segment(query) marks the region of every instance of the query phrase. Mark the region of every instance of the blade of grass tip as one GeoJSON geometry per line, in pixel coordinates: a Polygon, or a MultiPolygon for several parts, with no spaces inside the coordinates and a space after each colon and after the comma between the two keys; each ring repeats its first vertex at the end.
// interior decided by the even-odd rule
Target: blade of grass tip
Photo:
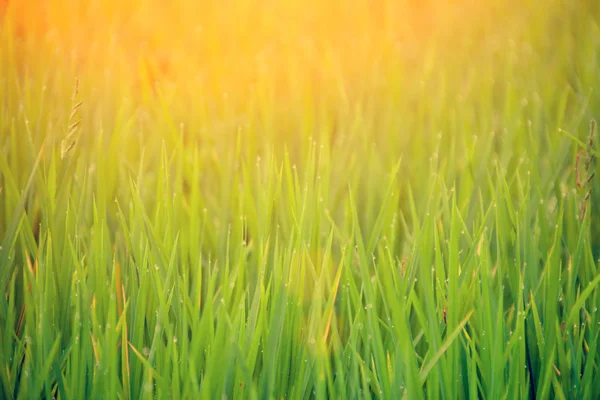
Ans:
{"type": "Polygon", "coordinates": [[[460,322],[454,331],[449,335],[436,354],[429,361],[422,369],[419,374],[419,378],[422,386],[424,384],[428,374],[445,352],[448,349],[467,323],[472,314],[473,314],[474,310],[470,310],[467,314],[464,319],[460,322]]]}
{"type": "Polygon", "coordinates": [[[51,348],[45,358],[45,361],[42,367],[40,372],[40,376],[38,376],[34,387],[36,388],[33,393],[40,395],[43,388],[43,384],[47,381],[50,375],[51,371],[51,367],[53,363],[54,359],[57,355],[60,346],[61,338],[60,333],[56,338],[51,348]]]}
{"type": "Polygon", "coordinates": [[[377,242],[380,238],[385,222],[385,218],[387,209],[386,205],[388,205],[389,198],[393,196],[394,186],[395,180],[401,164],[401,159],[396,164],[391,174],[389,184],[375,223],[371,233],[367,246],[367,254],[372,254],[374,251],[377,242]]]}
{"type": "Polygon", "coordinates": [[[583,306],[585,301],[592,293],[600,281],[600,274],[594,280],[590,282],[586,288],[580,295],[570,311],[566,324],[566,326],[571,326],[574,322],[578,315],[580,310],[583,306]]]}
{"type": "Polygon", "coordinates": [[[567,399],[564,393],[561,385],[558,378],[555,376],[553,376],[552,383],[554,390],[554,394],[556,399],[561,400],[565,400],[567,399]]]}
{"type": "MultiPolygon", "coordinates": [[[[533,328],[538,346],[539,353],[543,353],[544,338],[544,334],[543,329],[537,308],[534,294],[530,291],[529,295],[534,327],[533,328]]],[[[530,352],[534,349],[528,348],[528,351],[530,352]]]]}
{"type": "Polygon", "coordinates": [[[28,196],[29,191],[33,183],[34,178],[42,158],[45,146],[45,141],[44,141],[37,156],[27,182],[20,199],[12,214],[12,218],[3,238],[0,248],[4,249],[4,251],[0,251],[0,268],[2,272],[0,276],[0,288],[6,287],[6,282],[11,273],[11,269],[8,265],[8,258],[10,254],[10,251],[16,239],[16,232],[22,217],[22,215],[28,196]]]}
{"type": "Polygon", "coordinates": [[[165,268],[167,265],[167,261],[164,255],[164,250],[156,236],[144,206],[136,185],[134,184],[133,180],[130,180],[130,188],[133,202],[137,210],[147,237],[160,268],[165,268]]]}
{"type": "Polygon", "coordinates": [[[241,373],[244,378],[244,382],[240,382],[240,389],[244,389],[250,392],[247,396],[252,399],[258,399],[258,394],[256,388],[252,383],[252,377],[245,360],[243,353],[237,343],[232,343],[232,349],[233,353],[239,362],[237,366],[241,372],[241,373]]]}
{"type": "MultiPolygon", "coordinates": [[[[3,312],[9,315],[2,316],[5,325],[0,340],[0,365],[5,365],[4,373],[0,374],[0,397],[10,398],[9,393],[11,393],[16,385],[16,381],[15,362],[15,357],[18,353],[18,347],[21,345],[18,337],[13,330],[16,315],[15,296],[9,296],[8,301],[7,310],[3,312]],[[9,360],[12,361],[12,368],[9,369],[9,360]],[[13,337],[12,342],[6,339],[13,337]]],[[[17,273],[14,273],[10,282],[8,293],[15,293],[15,289],[17,278],[17,273]]]]}
{"type": "Polygon", "coordinates": [[[561,202],[559,217],[552,244],[549,250],[543,273],[545,273],[545,293],[547,300],[543,315],[544,327],[544,337],[546,341],[544,349],[543,359],[537,387],[537,395],[541,398],[548,398],[550,391],[554,372],[553,365],[556,354],[556,349],[558,340],[555,330],[555,324],[558,318],[558,308],[557,303],[554,299],[558,298],[560,287],[560,265],[559,252],[557,248],[561,235],[563,216],[563,203],[561,202]]]}
{"type": "Polygon", "coordinates": [[[117,318],[122,319],[121,336],[121,355],[122,359],[121,362],[123,371],[122,375],[123,390],[125,395],[125,399],[129,399],[131,394],[130,381],[131,372],[130,367],[129,353],[126,345],[129,341],[128,336],[127,313],[126,306],[127,303],[124,284],[122,283],[121,276],[121,265],[117,260],[115,263],[115,289],[117,297],[117,312],[118,310],[117,318]]]}
{"type": "Polygon", "coordinates": [[[324,342],[326,342],[330,331],[333,314],[334,308],[334,303],[338,293],[339,285],[341,278],[344,264],[343,260],[345,260],[343,254],[340,258],[340,262],[338,267],[338,271],[336,276],[334,286],[330,298],[326,307],[328,311],[328,317],[326,326],[325,331],[323,336],[324,342]]]}
{"type": "Polygon", "coordinates": [[[64,366],[67,359],[70,355],[72,347],[72,343],[65,351],[64,349],[60,352],[62,353],[61,357],[55,357],[53,361],[52,372],[57,385],[58,393],[59,394],[58,398],[68,398],[73,397],[68,394],[66,385],[65,384],[65,378],[63,375],[64,366]]]}
{"type": "MultiPolygon", "coordinates": [[[[349,196],[349,203],[352,219],[352,229],[354,232],[355,246],[360,264],[360,275],[363,281],[363,288],[365,292],[365,301],[372,305],[376,297],[376,293],[375,288],[371,282],[371,277],[367,267],[368,263],[364,240],[359,221],[357,207],[353,199],[353,196],[349,196]]],[[[383,385],[385,394],[390,392],[385,357],[385,353],[382,342],[377,341],[371,342],[373,353],[377,366],[377,370],[381,377],[381,384],[383,385]]],[[[368,326],[370,333],[373,337],[380,337],[381,335],[378,323],[372,307],[368,307],[366,312],[369,323],[368,326]]],[[[348,192],[353,193],[350,183],[348,185],[348,192]]]]}

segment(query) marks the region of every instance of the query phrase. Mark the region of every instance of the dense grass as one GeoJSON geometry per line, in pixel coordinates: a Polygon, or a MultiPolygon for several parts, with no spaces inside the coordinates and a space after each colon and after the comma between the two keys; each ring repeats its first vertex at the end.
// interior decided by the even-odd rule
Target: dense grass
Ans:
{"type": "MultiPolygon", "coordinates": [[[[368,15],[369,3],[358,1],[311,36],[313,25],[280,25],[257,12],[256,34],[243,49],[231,45],[247,31],[213,21],[244,21],[244,11],[226,13],[210,8],[204,48],[213,52],[204,66],[188,47],[189,58],[161,69],[155,58],[125,62],[126,47],[99,41],[117,25],[91,26],[80,6],[81,15],[50,36],[19,36],[16,17],[8,11],[1,26],[0,69],[0,398],[423,398],[600,398],[599,333],[600,178],[594,178],[597,135],[589,127],[600,106],[600,15],[595,2],[518,2],[495,2],[432,28],[419,21],[440,6],[439,18],[451,14],[440,4],[414,15],[413,37],[396,20],[394,1],[368,15]],[[277,28],[287,34],[253,70],[246,56],[277,28]],[[81,55],[69,57],[69,45],[81,55]],[[51,38],[62,37],[62,49],[51,38]]],[[[291,7],[283,10],[321,16],[338,9],[291,7]]],[[[197,16],[182,12],[182,28],[197,16]]],[[[173,40],[173,54],[187,49],[173,40]]]]}

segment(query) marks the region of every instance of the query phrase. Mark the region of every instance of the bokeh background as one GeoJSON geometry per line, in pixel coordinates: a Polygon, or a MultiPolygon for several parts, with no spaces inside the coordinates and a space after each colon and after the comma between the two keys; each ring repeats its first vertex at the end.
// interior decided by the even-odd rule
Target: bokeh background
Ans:
{"type": "MultiPolygon", "coordinates": [[[[109,196],[118,196],[117,177],[135,173],[143,150],[149,177],[160,159],[161,147],[198,149],[206,165],[219,165],[195,182],[182,181],[180,191],[201,184],[209,194],[223,193],[240,163],[254,164],[257,158],[271,153],[301,166],[312,140],[317,140],[331,158],[328,185],[333,193],[345,190],[349,180],[358,192],[370,193],[403,157],[402,181],[411,187],[418,206],[429,194],[423,178],[442,173],[445,182],[456,182],[461,202],[471,201],[473,184],[486,192],[486,171],[491,162],[510,173],[522,167],[539,173],[540,181],[557,183],[540,189],[540,195],[561,194],[570,183],[575,152],[570,139],[558,130],[563,129],[585,140],[588,122],[600,105],[598,93],[600,35],[598,2],[579,0],[472,1],[368,1],[364,0],[319,2],[234,0],[214,1],[149,1],[1,0],[2,29],[0,83],[6,100],[3,111],[14,118],[15,131],[24,132],[24,121],[35,121],[35,129],[29,128],[31,142],[5,140],[5,153],[24,184],[34,158],[20,156],[37,151],[43,141],[58,144],[64,137],[75,79],[79,80],[79,95],[84,101],[79,148],[87,164],[92,164],[99,141],[119,168],[107,184],[109,196]],[[46,112],[44,101],[63,106],[46,112]]],[[[377,208],[377,199],[358,198],[366,216],[377,208]]],[[[11,132],[11,118],[6,117],[1,132],[11,132]]]]}

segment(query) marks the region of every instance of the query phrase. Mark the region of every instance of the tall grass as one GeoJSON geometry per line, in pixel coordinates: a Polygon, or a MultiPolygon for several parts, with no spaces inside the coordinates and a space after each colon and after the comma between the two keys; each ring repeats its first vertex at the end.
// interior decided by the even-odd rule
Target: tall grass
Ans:
{"type": "MultiPolygon", "coordinates": [[[[599,398],[599,230],[600,179],[594,179],[597,136],[588,126],[599,106],[600,14],[594,2],[578,4],[524,2],[509,9],[494,0],[467,26],[438,24],[427,37],[415,17],[414,42],[397,42],[407,32],[396,24],[394,2],[368,17],[369,3],[358,1],[328,28],[303,42],[312,25],[279,25],[263,15],[257,33],[289,32],[289,49],[278,47],[246,86],[244,49],[222,49],[246,31],[232,26],[227,41],[219,36],[228,17],[243,21],[244,11],[212,9],[203,44],[214,52],[202,71],[214,81],[194,80],[195,54],[159,79],[158,58],[126,64],[116,40],[100,53],[99,39],[117,25],[101,28],[71,21],[55,34],[81,52],[78,34],[90,30],[88,59],[72,61],[49,37],[19,36],[15,11],[9,8],[0,28],[0,398],[411,398],[599,398]],[[355,35],[351,44],[335,37],[346,29],[355,35]],[[322,34],[329,43],[310,42],[322,34]]],[[[286,6],[281,9],[292,15],[300,9],[307,20],[328,8],[286,6]]],[[[434,2],[432,8],[442,20],[452,8],[434,2]]]]}

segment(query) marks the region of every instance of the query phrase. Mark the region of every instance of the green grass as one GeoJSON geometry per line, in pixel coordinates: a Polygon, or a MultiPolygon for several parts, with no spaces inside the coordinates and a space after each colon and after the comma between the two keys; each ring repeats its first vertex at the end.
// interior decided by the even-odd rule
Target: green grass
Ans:
{"type": "Polygon", "coordinates": [[[319,71],[309,72],[292,48],[280,58],[276,77],[259,76],[250,90],[236,81],[227,87],[227,73],[214,67],[215,84],[203,93],[190,77],[154,88],[148,79],[137,86],[113,59],[92,54],[82,70],[36,39],[18,40],[7,21],[0,28],[0,398],[134,398],[342,398],[426,399],[600,398],[599,304],[600,177],[578,188],[575,176],[578,151],[581,182],[594,173],[594,162],[585,170],[585,160],[597,152],[598,133],[589,148],[589,122],[600,109],[600,11],[593,1],[574,6],[551,0],[546,7],[532,0],[508,12],[492,1],[480,25],[433,33],[409,60],[388,41],[376,42],[366,33],[356,38],[352,63],[339,41],[319,44],[319,71]],[[101,73],[91,67],[95,62],[108,69],[101,73]]]}

